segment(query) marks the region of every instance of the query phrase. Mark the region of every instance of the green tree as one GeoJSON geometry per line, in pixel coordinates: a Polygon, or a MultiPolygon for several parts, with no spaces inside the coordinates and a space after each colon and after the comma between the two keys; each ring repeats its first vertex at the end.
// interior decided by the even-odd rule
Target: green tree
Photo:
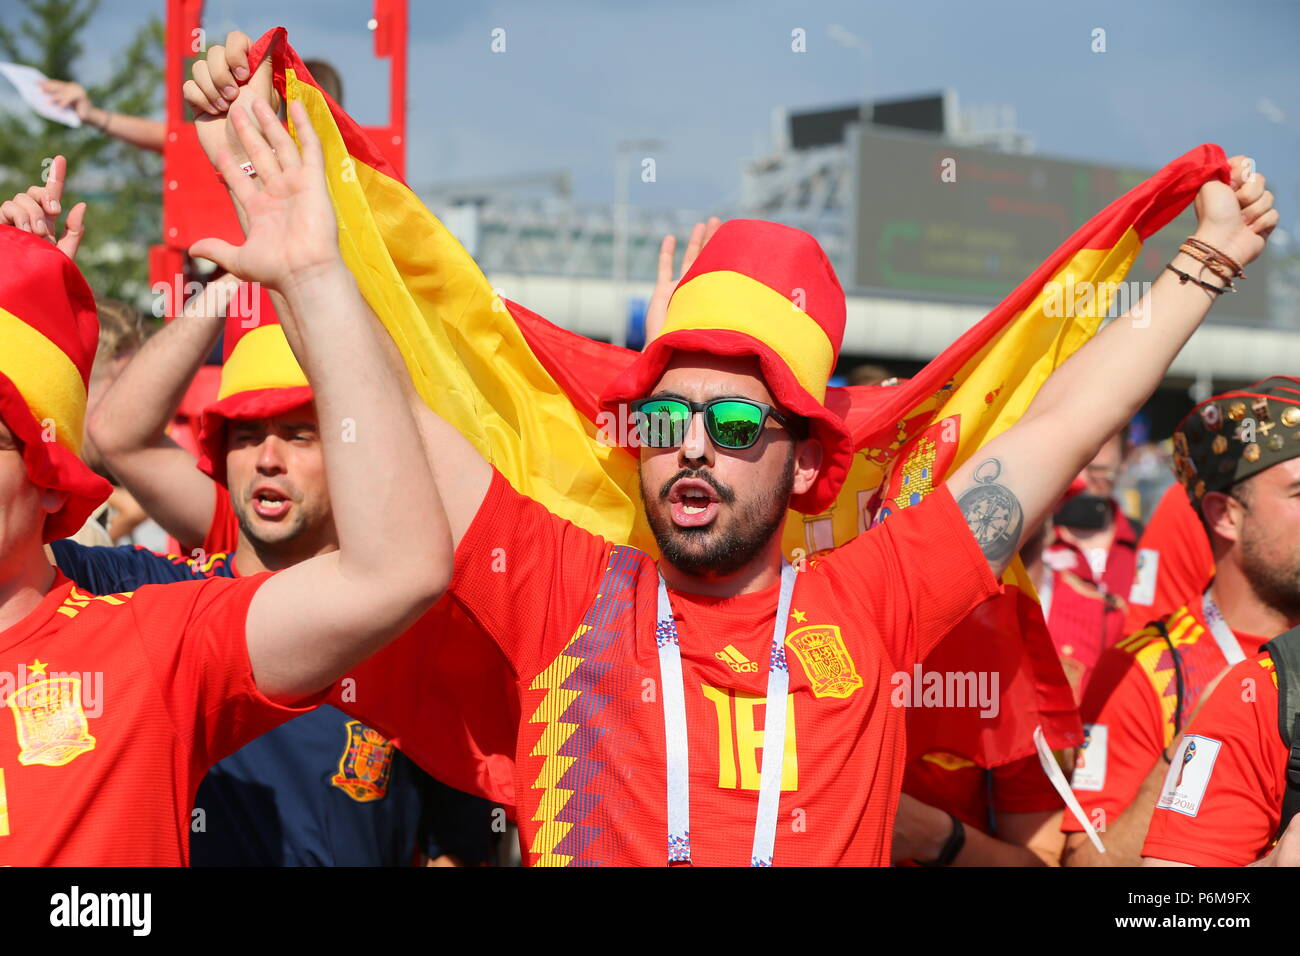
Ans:
{"type": "MultiPolygon", "coordinates": [[[[147,250],[161,239],[161,156],[114,140],[89,126],[73,129],[37,116],[24,109],[21,113],[0,113],[0,196],[6,198],[42,180],[51,159],[60,153],[68,158],[69,175],[63,203],[65,210],[81,199],[87,201],[86,236],[77,260],[96,294],[125,299],[147,309],[149,298],[147,250]]],[[[88,26],[99,6],[99,0],[19,0],[17,11],[12,5],[0,25],[0,59],[32,66],[52,78],[80,81],[95,104],[118,113],[144,116],[155,113],[162,100],[164,32],[161,20],[155,15],[142,25],[125,51],[109,51],[96,47],[91,51],[96,63],[107,59],[117,66],[103,83],[93,85],[80,80],[88,26]]]]}

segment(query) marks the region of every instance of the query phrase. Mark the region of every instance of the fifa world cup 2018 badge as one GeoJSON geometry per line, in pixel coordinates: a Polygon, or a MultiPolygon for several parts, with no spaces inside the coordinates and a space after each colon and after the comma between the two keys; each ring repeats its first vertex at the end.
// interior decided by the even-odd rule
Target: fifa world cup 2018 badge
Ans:
{"type": "Polygon", "coordinates": [[[800,628],[787,636],[786,643],[795,654],[810,682],[815,697],[847,698],[863,685],[863,678],[856,673],[855,666],[841,635],[839,625],[813,625],[800,628]]]}
{"type": "Polygon", "coordinates": [[[63,766],[84,753],[94,749],[97,740],[89,732],[89,726],[82,699],[82,679],[70,677],[46,678],[40,678],[16,690],[9,699],[8,706],[13,711],[20,750],[18,760],[21,765],[63,766]]]}
{"type": "Polygon", "coordinates": [[[346,744],[338,764],[338,771],[331,779],[332,785],[342,790],[352,799],[359,802],[368,802],[381,799],[386,796],[393,760],[393,745],[387,738],[356,720],[351,720],[345,726],[347,734],[346,744]]]}

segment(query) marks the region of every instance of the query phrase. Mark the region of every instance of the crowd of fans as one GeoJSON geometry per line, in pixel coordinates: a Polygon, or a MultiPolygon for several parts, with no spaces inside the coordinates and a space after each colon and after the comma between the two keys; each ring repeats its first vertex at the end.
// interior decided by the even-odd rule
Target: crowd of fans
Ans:
{"type": "MultiPolygon", "coordinates": [[[[648,345],[614,397],[679,421],[674,440],[641,449],[641,498],[664,559],[637,562],[520,496],[453,428],[408,401],[385,334],[341,267],[312,126],[298,113],[301,148],[285,135],[267,64],[250,72],[248,38],[235,33],[196,62],[186,89],[205,151],[229,186],[248,238],[242,247],[208,243],[220,277],[158,332],[129,304],[101,298],[92,315],[72,260],[94,208],[59,227],[65,171],[2,204],[0,236],[11,247],[0,297],[0,351],[80,372],[86,434],[37,446],[23,414],[56,413],[75,384],[47,397],[15,359],[0,358],[0,386],[22,399],[0,404],[0,645],[17,649],[0,663],[32,678],[11,694],[22,769],[0,752],[0,861],[222,865],[468,865],[576,861],[600,845],[606,862],[981,865],[1291,864],[1298,852],[1286,766],[1286,643],[1264,646],[1300,623],[1300,380],[1275,374],[1197,404],[1168,440],[1131,442],[1129,423],[1224,287],[1259,253],[1277,218],[1260,174],[1202,186],[1197,233],[1174,261],[1194,282],[1165,273],[1155,286],[1164,345],[1114,322],[1052,376],[1029,413],[928,499],[817,561],[795,587],[780,556],[780,523],[793,500],[825,500],[837,434],[821,403],[843,331],[843,295],[811,236],[767,223],[700,223],[676,266],[674,237],[666,237],[647,322],[648,345]],[[408,727],[371,727],[349,701],[346,674],[389,642],[397,659],[439,635],[424,612],[446,592],[495,642],[516,679],[520,725],[561,719],[557,695],[601,692],[571,733],[515,753],[534,796],[507,808],[444,782],[401,751],[408,727]],[[921,660],[991,593],[1015,556],[1022,558],[1084,730],[1082,745],[1050,756],[1072,783],[1064,793],[1036,752],[986,767],[932,725],[909,727],[870,682],[921,660]],[[79,770],[97,784],[112,768],[86,766],[130,749],[151,751],[160,798],[132,808],[121,839],[91,813],[65,825],[80,836],[40,842],[23,816],[33,800],[77,793],[79,770]],[[139,648],[108,680],[146,671],[161,689],[148,706],[110,697],[102,717],[57,691],[42,669],[73,670],[74,626],[139,648]],[[601,705],[639,735],[618,752],[625,777],[593,799],[572,774],[605,732],[601,705]],[[408,456],[366,472],[336,436],[340,408],[408,456]],[[792,338],[772,334],[766,299],[797,276],[809,325],[792,338]],[[786,753],[755,743],[754,702],[785,687],[791,687],[788,722],[766,709],[767,740],[784,728],[786,753]],[[187,431],[183,404],[216,347],[224,359],[216,392],[187,431]],[[270,291],[253,328],[226,306],[242,280],[270,291]],[[620,697],[649,674],[664,675],[653,721],[620,697]],[[785,833],[790,790],[821,828],[815,842],[785,833]],[[1010,531],[984,536],[976,516],[1003,508],[1010,531]],[[500,548],[512,555],[509,580],[486,569],[500,548]],[[730,300],[754,313],[722,321],[711,309],[730,300]],[[61,783],[31,782],[31,765],[59,769],[61,783]],[[801,644],[783,618],[817,625],[801,644]],[[371,597],[349,616],[338,608],[361,590],[371,597]],[[130,719],[144,743],[116,739],[130,719]],[[619,609],[601,602],[632,587],[619,609]],[[44,297],[21,290],[35,275],[44,297]]],[[[162,149],[163,124],[101,111],[77,84],[50,81],[46,92],[97,130],[146,149],[162,149]]],[[[899,388],[888,367],[862,364],[847,375],[851,387],[899,388]]],[[[309,72],[341,104],[338,73],[315,61],[309,72]]],[[[421,673],[410,672],[410,695],[428,693],[421,673]]]]}

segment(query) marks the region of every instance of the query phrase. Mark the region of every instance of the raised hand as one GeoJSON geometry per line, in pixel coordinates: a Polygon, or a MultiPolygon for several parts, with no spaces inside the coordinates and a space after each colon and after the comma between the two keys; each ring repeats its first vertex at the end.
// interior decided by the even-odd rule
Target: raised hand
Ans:
{"type": "Polygon", "coordinates": [[[1266,187],[1266,178],[1254,170],[1253,161],[1239,154],[1231,159],[1232,186],[1216,181],[1207,182],[1199,191],[1195,201],[1198,224],[1197,233],[1232,257],[1243,266],[1257,258],[1262,252],[1267,238],[1279,221],[1278,211],[1273,208],[1274,196],[1266,187]]]}
{"type": "Polygon", "coordinates": [[[190,80],[185,83],[182,94],[195,115],[196,130],[205,153],[215,165],[217,153],[224,148],[240,160],[245,158],[243,146],[228,119],[231,107],[236,105],[251,113],[253,103],[260,100],[269,104],[274,112],[279,110],[279,98],[272,83],[272,64],[269,56],[264,59],[255,74],[249,70],[248,55],[253,40],[239,30],[228,33],[225,45],[214,45],[208,48],[205,59],[196,61],[193,65],[190,80]]]}
{"type": "Polygon", "coordinates": [[[247,281],[259,282],[288,296],[288,289],[342,265],[337,236],[337,225],[327,187],[320,142],[301,104],[293,103],[290,112],[302,145],[301,153],[268,104],[256,100],[251,120],[241,109],[232,113],[231,124],[256,173],[249,178],[229,151],[221,150],[216,164],[248,217],[245,242],[239,246],[214,238],[200,240],[191,247],[190,254],[208,259],[247,281]]]}
{"type": "Polygon", "coordinates": [[[51,103],[56,106],[63,108],[71,108],[80,119],[84,121],[89,120],[94,107],[85,89],[79,84],[69,81],[48,79],[41,82],[42,91],[47,94],[51,103]]]}
{"type": "Polygon", "coordinates": [[[673,277],[676,237],[670,234],[661,243],[656,284],[646,310],[645,327],[647,344],[660,333],[665,321],[668,303],[677,284],[691,267],[703,246],[710,240],[721,224],[720,218],[712,217],[705,223],[697,223],[691,232],[677,277],[673,277]]]}
{"type": "Polygon", "coordinates": [[[66,158],[61,155],[55,157],[49,168],[49,174],[44,185],[32,187],[0,205],[0,224],[11,225],[50,240],[70,258],[74,258],[84,235],[84,217],[87,205],[83,202],[76,204],[66,218],[63,236],[57,237],[57,216],[61,210],[61,198],[66,176],[66,158]]]}

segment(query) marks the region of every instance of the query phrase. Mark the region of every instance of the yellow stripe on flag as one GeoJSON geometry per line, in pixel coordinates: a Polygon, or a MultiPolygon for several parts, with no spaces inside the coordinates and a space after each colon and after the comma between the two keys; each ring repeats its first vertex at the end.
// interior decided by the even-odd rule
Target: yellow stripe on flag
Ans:
{"type": "Polygon", "coordinates": [[[321,93],[286,70],[287,99],[302,102],[322,142],[328,181],[338,220],[342,253],[362,292],[397,344],[419,394],[433,411],[457,428],[515,487],[556,514],[610,540],[656,550],[639,506],[635,460],[622,450],[599,442],[597,425],[581,415],[532,352],[507,309],[463,247],[405,185],[350,157],[321,93]]]}
{"type": "MultiPolygon", "coordinates": [[[[397,343],[418,392],[431,409],[459,430],[519,491],[590,532],[658,555],[642,511],[635,458],[598,440],[598,427],[581,413],[533,353],[511,314],[463,247],[405,185],[350,156],[322,94],[287,70],[286,97],[303,103],[322,142],[329,185],[338,220],[342,253],[366,298],[397,343]]],[[[865,507],[874,492],[915,449],[918,433],[949,417],[959,417],[957,454],[943,471],[950,471],[1022,415],[1048,375],[1095,333],[1108,304],[1103,296],[1078,313],[1054,300],[1050,281],[1036,300],[967,361],[947,388],[919,406],[887,447],[860,450],[837,502],[822,515],[790,514],[782,544],[789,555],[842,545],[869,525],[865,507]]],[[[1121,281],[1141,247],[1131,228],[1113,248],[1079,250],[1053,278],[1067,287],[1121,281]]],[[[1022,568],[1014,563],[1004,577],[1033,593],[1022,568]]],[[[803,347],[807,368],[817,365],[816,348],[803,347]]],[[[931,473],[927,490],[943,481],[943,474],[931,473]]],[[[699,282],[698,278],[678,291],[679,297],[699,282]]]]}
{"type": "MultiPolygon", "coordinates": [[[[934,411],[895,436],[889,447],[863,449],[856,455],[843,489],[830,509],[820,515],[790,514],[782,544],[787,554],[809,553],[846,543],[867,527],[870,517],[864,510],[881,484],[888,485],[891,467],[905,466],[909,454],[919,450],[915,439],[924,429],[953,418],[957,450],[946,471],[953,471],[980,448],[1021,418],[1050,374],[1094,335],[1109,307],[1113,286],[1124,278],[1142,248],[1138,236],[1130,227],[1112,249],[1082,249],[1059,269],[1037,298],[967,362],[952,379],[951,388],[932,401],[934,411]],[[1099,291],[1084,308],[1074,308],[1077,299],[1068,292],[1092,288],[1099,291]]],[[[1018,559],[1004,572],[1003,581],[1035,595],[1029,577],[1018,559]]],[[[945,474],[930,475],[930,487],[938,487],[945,474]]]]}

